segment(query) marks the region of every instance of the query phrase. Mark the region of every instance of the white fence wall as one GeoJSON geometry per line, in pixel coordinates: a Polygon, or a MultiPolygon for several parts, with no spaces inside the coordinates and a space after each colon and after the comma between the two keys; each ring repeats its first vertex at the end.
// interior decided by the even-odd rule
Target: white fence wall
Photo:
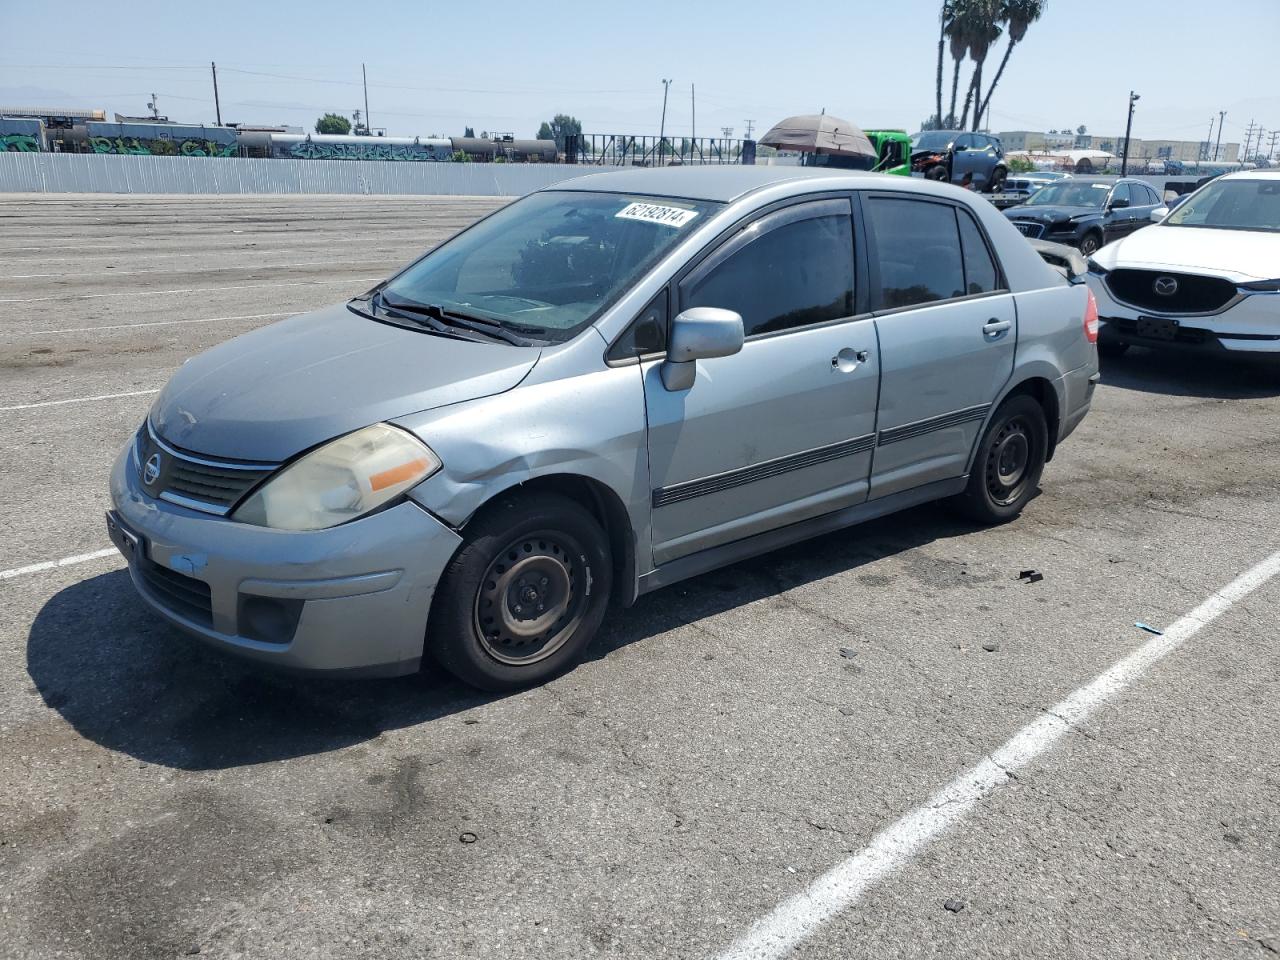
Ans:
{"type": "Polygon", "coordinates": [[[219,158],[0,152],[0,193],[265,194],[383,194],[521,196],[545,186],[608,168],[572,165],[219,158]]]}

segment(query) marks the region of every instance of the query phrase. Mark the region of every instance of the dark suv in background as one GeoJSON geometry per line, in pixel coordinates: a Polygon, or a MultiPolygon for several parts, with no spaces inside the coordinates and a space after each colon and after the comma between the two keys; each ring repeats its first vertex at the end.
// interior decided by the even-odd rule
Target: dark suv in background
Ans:
{"type": "Polygon", "coordinates": [[[984,192],[991,193],[1001,190],[1009,172],[1000,138],[986,134],[957,131],[936,130],[919,132],[912,137],[911,170],[930,179],[962,185],[971,185],[984,192]]]}
{"type": "Polygon", "coordinates": [[[1141,180],[1096,176],[1077,176],[1041,187],[1025,203],[1002,210],[1024,236],[1075,246],[1087,257],[1104,245],[1151,223],[1151,212],[1163,204],[1155,189],[1141,180]]]}

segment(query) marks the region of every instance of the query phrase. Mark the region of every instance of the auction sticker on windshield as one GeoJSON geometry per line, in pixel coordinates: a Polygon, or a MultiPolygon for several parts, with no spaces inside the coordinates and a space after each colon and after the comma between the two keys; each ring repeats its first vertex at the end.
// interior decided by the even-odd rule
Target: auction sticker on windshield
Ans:
{"type": "Polygon", "coordinates": [[[698,216],[698,212],[677,207],[640,202],[632,202],[616,214],[616,218],[630,219],[660,224],[677,228],[681,228],[698,216]]]}

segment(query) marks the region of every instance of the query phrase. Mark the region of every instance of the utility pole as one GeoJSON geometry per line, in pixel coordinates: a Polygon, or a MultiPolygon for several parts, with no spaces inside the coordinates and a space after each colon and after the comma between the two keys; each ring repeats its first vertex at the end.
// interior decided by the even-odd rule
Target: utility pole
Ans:
{"type": "Polygon", "coordinates": [[[663,165],[663,159],[665,151],[665,118],[669,86],[672,81],[671,79],[662,79],[664,90],[662,114],[660,125],[660,141],[658,146],[659,152],[659,166],[663,165]]]}
{"type": "Polygon", "coordinates": [[[1131,90],[1129,98],[1128,114],[1122,160],[1121,176],[1127,176],[1127,167],[1130,145],[1130,139],[1133,115],[1136,103],[1140,98],[1140,96],[1131,90]]]}
{"type": "Polygon", "coordinates": [[[218,126],[222,126],[216,68],[216,62],[211,62],[213,88],[215,104],[216,122],[218,126]]]}
{"type": "Polygon", "coordinates": [[[364,124],[366,132],[371,136],[371,129],[368,104],[367,81],[367,76],[364,62],[362,65],[362,80],[364,92],[364,124]]]}
{"type": "Polygon", "coordinates": [[[1219,153],[1221,142],[1223,121],[1227,111],[1224,110],[1219,112],[1219,119],[1217,137],[1214,149],[1214,154],[1212,159],[1216,162],[1219,158],[1219,153]]]}
{"type": "Polygon", "coordinates": [[[696,102],[695,85],[691,83],[691,156],[692,154],[693,144],[696,143],[696,102]]]}
{"type": "Polygon", "coordinates": [[[1247,160],[1255,126],[1255,121],[1251,119],[1247,129],[1243,147],[1243,153],[1239,159],[1243,162],[1247,160]]]}
{"type": "Polygon", "coordinates": [[[744,139],[748,140],[752,139],[752,136],[754,120],[745,120],[746,127],[746,131],[744,139]]]}
{"type": "Polygon", "coordinates": [[[157,103],[157,95],[154,93],[151,94],[151,100],[147,105],[152,114],[152,118],[157,120],[159,119],[159,115],[157,103]]]}
{"type": "Polygon", "coordinates": [[[1274,156],[1277,144],[1280,139],[1280,130],[1273,130],[1270,135],[1270,141],[1267,155],[1268,159],[1272,159],[1274,156]]]}

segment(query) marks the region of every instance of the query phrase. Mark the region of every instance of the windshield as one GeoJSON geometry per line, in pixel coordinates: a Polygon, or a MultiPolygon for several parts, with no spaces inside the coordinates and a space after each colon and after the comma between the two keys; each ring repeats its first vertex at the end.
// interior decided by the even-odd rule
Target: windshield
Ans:
{"type": "Polygon", "coordinates": [[[929,131],[916,134],[911,140],[912,150],[925,150],[942,151],[947,149],[957,134],[953,131],[929,131]]]}
{"type": "Polygon", "coordinates": [[[543,340],[562,341],[572,338],[641,277],[645,271],[720,204],[676,199],[567,191],[537,193],[509,205],[426,255],[393,279],[381,291],[392,300],[481,316],[543,340]]]}
{"type": "Polygon", "coordinates": [[[1111,184],[1095,182],[1076,182],[1069,181],[1047,184],[1041,188],[1028,199],[1027,205],[1050,205],[1101,208],[1111,188],[1111,184]]]}
{"type": "Polygon", "coordinates": [[[1182,204],[1164,221],[1164,225],[1272,232],[1280,232],[1280,176],[1274,178],[1260,179],[1217,180],[1194,194],[1182,204]]]}

